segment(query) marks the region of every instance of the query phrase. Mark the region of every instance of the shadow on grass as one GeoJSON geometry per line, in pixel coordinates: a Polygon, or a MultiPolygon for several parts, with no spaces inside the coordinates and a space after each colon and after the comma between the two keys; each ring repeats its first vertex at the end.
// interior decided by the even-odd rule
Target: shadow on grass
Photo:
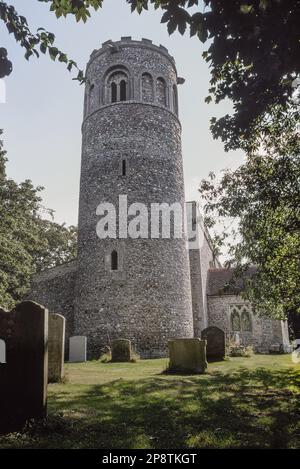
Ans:
{"type": "Polygon", "coordinates": [[[300,447],[300,407],[299,402],[300,380],[300,372],[292,369],[271,371],[263,368],[252,370],[241,368],[229,374],[223,374],[219,372],[198,376],[179,376],[168,379],[161,376],[138,381],[130,381],[118,380],[101,385],[83,386],[71,386],[52,394],[49,404],[50,417],[47,423],[33,425],[20,439],[14,435],[0,439],[0,447],[15,447],[98,448],[200,448],[293,448],[300,447]],[[64,418],[56,416],[63,412],[64,418]]]}

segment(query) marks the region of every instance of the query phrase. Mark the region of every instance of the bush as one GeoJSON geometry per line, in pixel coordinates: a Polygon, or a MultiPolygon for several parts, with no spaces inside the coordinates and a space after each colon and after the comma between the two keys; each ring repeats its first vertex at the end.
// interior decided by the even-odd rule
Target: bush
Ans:
{"type": "Polygon", "coordinates": [[[138,353],[134,351],[133,350],[130,362],[132,363],[136,363],[139,359],[140,361],[140,357],[138,353]]]}
{"type": "Polygon", "coordinates": [[[229,356],[232,357],[251,357],[254,353],[253,348],[252,346],[232,345],[229,348],[229,356]]]}
{"type": "Polygon", "coordinates": [[[100,354],[99,361],[102,363],[107,363],[111,362],[112,356],[111,352],[111,348],[109,346],[105,346],[101,351],[101,356],[100,354]]]}

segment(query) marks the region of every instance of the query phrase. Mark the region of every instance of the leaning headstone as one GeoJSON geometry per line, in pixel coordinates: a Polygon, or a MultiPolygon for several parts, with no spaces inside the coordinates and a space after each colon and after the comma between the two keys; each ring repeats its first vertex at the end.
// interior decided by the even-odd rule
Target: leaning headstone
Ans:
{"type": "Polygon", "coordinates": [[[225,332],[219,328],[214,326],[212,326],[205,329],[201,332],[201,338],[207,341],[207,345],[206,349],[207,359],[210,360],[223,360],[226,354],[225,336],[225,332]]]}
{"type": "Polygon", "coordinates": [[[5,363],[0,363],[0,432],[8,432],[21,429],[28,420],[44,418],[46,416],[47,404],[48,358],[48,311],[44,307],[29,301],[20,303],[10,313],[0,309],[0,338],[2,342],[2,351],[5,347],[5,363]]]}
{"type": "Polygon", "coordinates": [[[64,359],[65,337],[65,319],[62,315],[51,313],[49,316],[49,322],[48,345],[48,382],[57,382],[63,379],[64,375],[64,359]]]}
{"type": "Polygon", "coordinates": [[[173,339],[168,342],[169,352],[169,364],[168,371],[176,373],[204,373],[207,367],[206,354],[206,341],[198,338],[194,338],[190,339],[173,339]]]}
{"type": "Polygon", "coordinates": [[[132,352],[131,341],[126,339],[117,339],[112,342],[111,352],[112,356],[112,362],[130,362],[132,359],[132,352]]]}
{"type": "Polygon", "coordinates": [[[69,349],[69,361],[72,362],[76,363],[85,362],[87,361],[87,337],[85,336],[74,336],[70,338],[69,349]]]}

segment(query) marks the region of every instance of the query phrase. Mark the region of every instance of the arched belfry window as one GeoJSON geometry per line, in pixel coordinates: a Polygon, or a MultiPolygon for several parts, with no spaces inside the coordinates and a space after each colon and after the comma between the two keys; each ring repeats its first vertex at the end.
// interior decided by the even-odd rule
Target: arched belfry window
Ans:
{"type": "Polygon", "coordinates": [[[112,103],[117,102],[117,86],[115,82],[112,82],[111,85],[111,101],[112,103]]]}
{"type": "Polygon", "coordinates": [[[160,105],[165,106],[167,106],[167,88],[165,80],[163,78],[159,77],[158,79],[157,77],[156,87],[156,91],[157,101],[160,105]]]}
{"type": "Polygon", "coordinates": [[[129,83],[128,76],[126,72],[121,70],[116,70],[109,75],[107,80],[108,100],[109,103],[113,103],[121,101],[125,101],[129,99],[129,83]]]}
{"type": "Polygon", "coordinates": [[[142,100],[145,102],[153,102],[154,100],[153,80],[152,76],[148,73],[143,73],[142,76],[141,84],[142,100]]]}
{"type": "Polygon", "coordinates": [[[5,340],[0,339],[0,364],[5,364],[6,362],[6,345],[4,341],[5,340]]]}
{"type": "Polygon", "coordinates": [[[114,249],[111,253],[111,270],[115,270],[114,271],[118,270],[118,252],[115,250],[114,249]]]}
{"type": "Polygon", "coordinates": [[[120,85],[120,101],[126,101],[127,99],[127,84],[125,80],[121,80],[120,85]]]}

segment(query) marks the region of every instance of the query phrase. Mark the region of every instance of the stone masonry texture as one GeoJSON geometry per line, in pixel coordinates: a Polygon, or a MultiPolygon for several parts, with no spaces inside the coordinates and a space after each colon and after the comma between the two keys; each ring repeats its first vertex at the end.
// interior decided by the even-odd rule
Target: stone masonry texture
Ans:
{"type": "Polygon", "coordinates": [[[87,68],[87,85],[84,122],[82,128],[83,133],[79,217],[78,269],[75,304],[75,334],[88,336],[88,357],[99,357],[102,348],[113,340],[123,337],[132,341],[134,347],[142,357],[157,357],[165,355],[168,338],[193,337],[193,327],[188,255],[185,239],[98,239],[96,232],[97,218],[96,209],[101,202],[110,202],[117,208],[120,195],[128,195],[128,206],[136,202],[145,204],[150,212],[150,203],[179,203],[184,207],[184,190],[181,145],[181,127],[173,106],[173,88],[177,81],[177,74],[174,61],[164,48],[152,45],[150,41],[133,41],[128,38],[116,43],[108,42],[98,51],[93,54],[87,68]],[[115,82],[118,89],[123,79],[126,84],[126,100],[111,103],[111,82],[115,82]],[[111,271],[109,260],[113,249],[118,253],[118,270],[111,271]],[[122,160],[126,160],[126,176],[120,171],[122,160]],[[92,86],[92,99],[89,93],[92,86]]]}
{"type": "MultiPolygon", "coordinates": [[[[117,234],[116,238],[99,239],[95,229],[101,217],[95,213],[100,203],[112,203],[118,216],[119,197],[127,197],[127,207],[134,203],[143,203],[150,214],[150,203],[180,204],[183,209],[185,203],[180,122],[178,116],[178,97],[177,84],[185,81],[178,77],[174,60],[163,46],[156,46],[149,40],[136,41],[127,36],[116,42],[108,41],[92,53],[86,69],[87,78],[84,103],[78,234],[78,255],[76,260],[43,272],[33,277],[29,298],[47,307],[50,312],[62,314],[66,319],[66,358],[70,336],[87,336],[88,359],[99,357],[104,347],[121,338],[130,340],[133,348],[143,358],[166,356],[168,340],[201,337],[201,330],[214,325],[224,331],[228,340],[232,334],[230,311],[233,305],[247,304],[240,295],[243,288],[243,281],[236,291],[223,289],[233,273],[223,268],[214,256],[210,237],[204,227],[196,202],[189,202],[187,206],[194,232],[188,234],[188,250],[186,236],[151,239],[151,225],[149,217],[148,238],[125,238],[117,234]],[[113,268],[113,259],[117,261],[117,269],[113,268]]],[[[251,313],[251,331],[244,333],[244,339],[258,351],[268,351],[271,345],[278,343],[286,347],[288,343],[287,324],[257,317],[251,313]]]]}

